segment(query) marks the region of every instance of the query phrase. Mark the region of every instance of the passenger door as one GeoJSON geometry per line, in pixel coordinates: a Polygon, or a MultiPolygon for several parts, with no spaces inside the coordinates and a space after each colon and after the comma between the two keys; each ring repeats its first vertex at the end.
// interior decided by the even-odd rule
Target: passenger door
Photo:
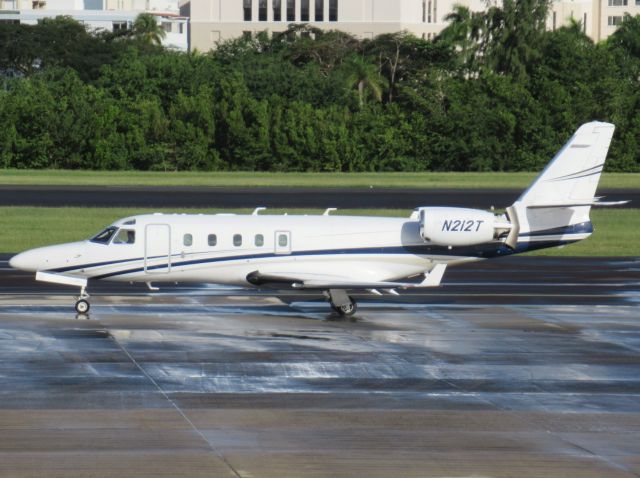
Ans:
{"type": "Polygon", "coordinates": [[[275,253],[280,255],[291,254],[291,233],[288,231],[275,231],[275,253]]]}
{"type": "Polygon", "coordinates": [[[169,224],[148,224],[145,229],[145,256],[144,265],[145,273],[150,274],[166,274],[170,272],[171,268],[171,230],[169,224]]]}

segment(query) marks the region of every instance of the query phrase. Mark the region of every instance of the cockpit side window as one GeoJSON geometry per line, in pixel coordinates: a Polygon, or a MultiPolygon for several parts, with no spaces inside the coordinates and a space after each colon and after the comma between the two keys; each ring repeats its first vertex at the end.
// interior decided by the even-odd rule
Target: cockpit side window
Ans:
{"type": "Polygon", "coordinates": [[[116,232],[117,228],[112,226],[105,229],[89,240],[92,242],[102,244],[108,244],[111,239],[116,232]]]}
{"type": "Polygon", "coordinates": [[[135,230],[125,229],[120,229],[112,243],[117,244],[135,244],[135,230]]]}

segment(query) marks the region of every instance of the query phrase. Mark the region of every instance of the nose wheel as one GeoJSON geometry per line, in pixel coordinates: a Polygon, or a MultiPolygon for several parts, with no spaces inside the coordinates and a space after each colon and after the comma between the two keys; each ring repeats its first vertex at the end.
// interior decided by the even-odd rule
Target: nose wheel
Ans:
{"type": "Polygon", "coordinates": [[[86,287],[81,287],[80,295],[77,300],[75,304],[75,309],[78,314],[86,314],[90,308],[90,304],[88,300],[90,296],[86,291],[86,287]]]}
{"type": "Polygon", "coordinates": [[[89,311],[90,307],[90,303],[85,299],[79,299],[75,304],[75,309],[77,313],[81,314],[85,314],[89,311]]]}

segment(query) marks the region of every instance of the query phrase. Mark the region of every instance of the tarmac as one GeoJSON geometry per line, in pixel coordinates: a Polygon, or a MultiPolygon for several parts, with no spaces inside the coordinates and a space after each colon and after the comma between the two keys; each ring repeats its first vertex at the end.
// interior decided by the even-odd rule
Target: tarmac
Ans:
{"type": "MultiPolygon", "coordinates": [[[[94,207],[201,208],[252,208],[259,206],[274,208],[291,208],[292,204],[299,208],[363,208],[410,209],[426,205],[445,205],[449,207],[502,208],[509,206],[519,197],[522,191],[518,189],[441,189],[345,188],[258,187],[246,188],[200,187],[64,186],[28,186],[0,185],[0,206],[94,207]]],[[[631,201],[627,207],[636,207],[640,200],[640,189],[602,189],[598,191],[598,196],[604,196],[606,201],[631,201]]]]}
{"type": "Polygon", "coordinates": [[[207,285],[163,285],[158,293],[125,284],[91,284],[92,308],[89,316],[75,316],[72,289],[35,283],[28,274],[13,271],[0,259],[0,476],[7,477],[434,477],[640,477],[640,258],[592,259],[514,258],[502,259],[451,269],[439,289],[393,297],[358,296],[360,307],[356,319],[338,319],[318,297],[289,292],[264,292],[207,285]]]}

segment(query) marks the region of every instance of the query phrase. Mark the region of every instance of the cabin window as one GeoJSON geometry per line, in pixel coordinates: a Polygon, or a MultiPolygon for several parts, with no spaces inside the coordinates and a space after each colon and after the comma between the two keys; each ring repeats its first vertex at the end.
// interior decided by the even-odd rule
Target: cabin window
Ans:
{"type": "Polygon", "coordinates": [[[286,247],[288,244],[288,236],[285,234],[280,234],[278,237],[278,243],[280,247],[286,247]]]}
{"type": "Polygon", "coordinates": [[[233,245],[237,247],[240,247],[242,244],[242,235],[238,234],[235,234],[233,237],[233,245]]]}
{"type": "Polygon", "coordinates": [[[115,244],[135,244],[135,230],[120,229],[115,238],[113,242],[115,244]]]}
{"type": "Polygon", "coordinates": [[[113,227],[108,227],[90,239],[91,242],[103,244],[108,244],[111,239],[116,232],[117,228],[113,227]]]}
{"type": "Polygon", "coordinates": [[[192,234],[184,234],[183,239],[183,245],[186,246],[192,246],[193,242],[193,238],[192,234]]]}
{"type": "Polygon", "coordinates": [[[209,234],[208,237],[208,245],[211,247],[215,247],[217,244],[217,235],[215,234],[209,234]]]}
{"type": "Polygon", "coordinates": [[[255,246],[260,247],[264,246],[264,236],[261,234],[257,234],[255,237],[255,246]]]}

